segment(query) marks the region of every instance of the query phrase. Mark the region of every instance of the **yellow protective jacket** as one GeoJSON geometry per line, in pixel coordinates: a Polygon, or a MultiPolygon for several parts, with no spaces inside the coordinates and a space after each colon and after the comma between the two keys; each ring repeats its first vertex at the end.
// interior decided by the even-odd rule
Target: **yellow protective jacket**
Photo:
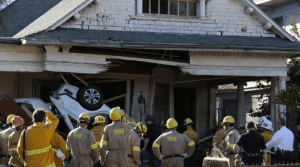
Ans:
{"type": "Polygon", "coordinates": [[[102,138],[103,131],[105,127],[106,126],[94,126],[91,130],[92,134],[93,133],[96,140],[98,146],[97,146],[98,148],[98,152],[100,156],[100,142],[102,138]]]}
{"type": "Polygon", "coordinates": [[[199,145],[199,140],[198,135],[192,128],[188,128],[185,132],[182,133],[185,135],[195,142],[195,144],[199,145]]]}
{"type": "Polygon", "coordinates": [[[68,156],[68,151],[66,149],[66,142],[59,133],[55,132],[54,133],[51,139],[51,145],[54,151],[53,154],[54,152],[54,160],[56,167],[63,167],[63,161],[59,158],[56,156],[56,150],[59,149],[62,151],[65,156],[66,159],[68,156]]]}
{"type": "Polygon", "coordinates": [[[22,132],[22,130],[19,130],[14,132],[10,135],[8,145],[8,150],[11,157],[10,160],[8,164],[11,166],[18,167],[22,167],[23,163],[19,156],[17,151],[17,147],[20,136],[22,132]]]}
{"type": "MultiPolygon", "coordinates": [[[[53,134],[59,122],[59,119],[52,114],[48,112],[46,112],[46,116],[48,117],[50,123],[44,124],[40,122],[36,123],[35,123],[27,129],[25,136],[25,163],[24,163],[26,167],[55,167],[55,163],[54,163],[52,151],[50,142],[53,134]]],[[[21,159],[23,159],[23,139],[24,131],[23,131],[20,138],[18,145],[18,152],[21,159]]]]}
{"type": "Polygon", "coordinates": [[[224,140],[225,136],[225,129],[223,128],[219,130],[218,130],[215,135],[216,139],[215,144],[216,142],[216,146],[220,149],[222,149],[222,141],[224,140]]]}
{"type": "MultiPolygon", "coordinates": [[[[263,131],[260,135],[264,137],[265,143],[269,142],[272,138],[272,135],[270,131],[264,130],[266,131],[263,131]]],[[[271,155],[268,154],[267,157],[267,165],[271,164],[271,155]]]]}

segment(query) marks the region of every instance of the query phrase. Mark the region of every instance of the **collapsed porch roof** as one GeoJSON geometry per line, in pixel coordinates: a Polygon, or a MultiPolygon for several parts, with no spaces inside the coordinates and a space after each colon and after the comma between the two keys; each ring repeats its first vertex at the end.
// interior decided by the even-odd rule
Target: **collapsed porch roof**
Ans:
{"type": "Polygon", "coordinates": [[[36,45],[68,45],[75,46],[98,47],[130,48],[147,49],[163,49],[161,50],[169,49],[193,51],[206,51],[210,50],[215,51],[226,51],[224,50],[233,51],[240,50],[244,52],[253,52],[257,51],[262,52],[279,52],[295,54],[300,54],[300,44],[291,42],[288,40],[277,37],[277,38],[272,37],[268,38],[254,37],[230,36],[203,35],[177,34],[156,33],[146,32],[107,31],[72,29],[58,29],[53,31],[44,32],[27,37],[23,39],[23,44],[36,45]]]}

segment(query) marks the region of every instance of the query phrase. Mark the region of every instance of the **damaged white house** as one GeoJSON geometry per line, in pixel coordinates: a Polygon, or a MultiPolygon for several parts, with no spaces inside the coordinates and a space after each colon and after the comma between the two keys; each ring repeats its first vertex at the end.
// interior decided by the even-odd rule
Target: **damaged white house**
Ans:
{"type": "MultiPolygon", "coordinates": [[[[100,0],[17,0],[0,11],[0,94],[8,94],[15,98],[32,97],[37,97],[47,102],[49,92],[53,91],[56,86],[64,80],[81,88],[86,86],[71,75],[74,74],[88,84],[97,86],[103,91],[104,101],[109,107],[120,106],[136,120],[141,121],[141,114],[152,114],[157,118],[156,123],[162,126],[169,117],[174,117],[183,127],[183,120],[188,117],[192,118],[195,122],[195,127],[201,138],[205,137],[214,126],[215,121],[216,97],[215,93],[218,85],[237,83],[238,110],[235,116],[238,125],[245,124],[246,116],[244,109],[244,82],[266,79],[272,81],[272,92],[273,98],[277,91],[285,88],[285,82],[287,74],[287,58],[300,53],[300,44],[250,0],[100,0]],[[141,110],[137,99],[141,90],[146,101],[145,108],[141,110]]],[[[283,106],[279,106],[277,111],[273,105],[272,110],[272,121],[284,111],[283,106]]]]}

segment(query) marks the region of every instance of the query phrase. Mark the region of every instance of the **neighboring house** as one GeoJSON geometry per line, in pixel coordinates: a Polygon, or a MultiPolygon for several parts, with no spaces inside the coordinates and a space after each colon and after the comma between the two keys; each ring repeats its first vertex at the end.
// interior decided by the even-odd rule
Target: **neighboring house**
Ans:
{"type": "Polygon", "coordinates": [[[296,26],[300,29],[300,0],[253,0],[254,4],[255,3],[269,16],[279,25],[294,36],[298,38],[298,41],[300,38],[300,34],[299,34],[297,36],[291,29],[292,27],[291,21],[291,17],[294,17],[296,26]]]}
{"type": "MultiPolygon", "coordinates": [[[[258,83],[256,82],[247,82],[244,86],[244,111],[246,114],[246,120],[247,122],[252,121],[256,121],[259,119],[256,117],[251,117],[249,111],[252,110],[256,113],[258,111],[263,100],[265,100],[269,101],[268,96],[271,92],[270,87],[271,86],[266,83],[261,81],[260,83],[264,85],[266,87],[264,88],[258,88],[258,83]]],[[[216,92],[216,108],[218,108],[219,113],[219,117],[222,118],[226,113],[235,117],[236,117],[237,113],[237,101],[238,103],[237,96],[237,85],[232,84],[228,84],[226,85],[220,85],[218,86],[218,90],[216,92]]],[[[238,126],[236,127],[240,126],[242,125],[236,125],[238,126]]],[[[221,121],[221,119],[218,120],[221,121]]]]}
{"type": "MultiPolygon", "coordinates": [[[[244,105],[244,82],[268,79],[280,89],[284,89],[287,72],[286,58],[300,53],[300,44],[250,0],[157,0],[53,0],[49,1],[41,0],[17,0],[2,10],[0,16],[0,74],[0,94],[8,93],[15,97],[29,97],[33,96],[43,98],[47,92],[60,76],[54,74],[61,73],[73,84],[81,85],[70,77],[68,73],[75,73],[87,82],[98,86],[103,90],[105,99],[119,97],[118,103],[107,103],[111,107],[119,105],[135,119],[140,122],[140,107],[137,100],[141,90],[146,100],[146,113],[156,115],[157,123],[163,126],[169,117],[177,119],[181,128],[185,118],[190,117],[196,122],[195,127],[201,138],[205,137],[214,125],[214,111],[216,107],[216,97],[215,88],[220,85],[237,83],[238,106],[236,116],[237,124],[245,124],[246,116],[244,105]]],[[[283,106],[279,106],[279,111],[283,111],[283,106]]],[[[275,116],[275,109],[271,112],[275,116]]]]}

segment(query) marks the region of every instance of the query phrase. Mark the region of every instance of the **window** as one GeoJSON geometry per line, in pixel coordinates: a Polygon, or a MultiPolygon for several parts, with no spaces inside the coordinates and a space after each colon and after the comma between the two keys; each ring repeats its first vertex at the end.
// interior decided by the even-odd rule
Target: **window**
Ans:
{"type": "Polygon", "coordinates": [[[146,14],[158,14],[162,15],[179,16],[196,16],[196,6],[197,0],[143,0],[143,13],[146,14]]]}
{"type": "Polygon", "coordinates": [[[273,20],[281,27],[283,27],[283,17],[280,17],[273,20]]]}

